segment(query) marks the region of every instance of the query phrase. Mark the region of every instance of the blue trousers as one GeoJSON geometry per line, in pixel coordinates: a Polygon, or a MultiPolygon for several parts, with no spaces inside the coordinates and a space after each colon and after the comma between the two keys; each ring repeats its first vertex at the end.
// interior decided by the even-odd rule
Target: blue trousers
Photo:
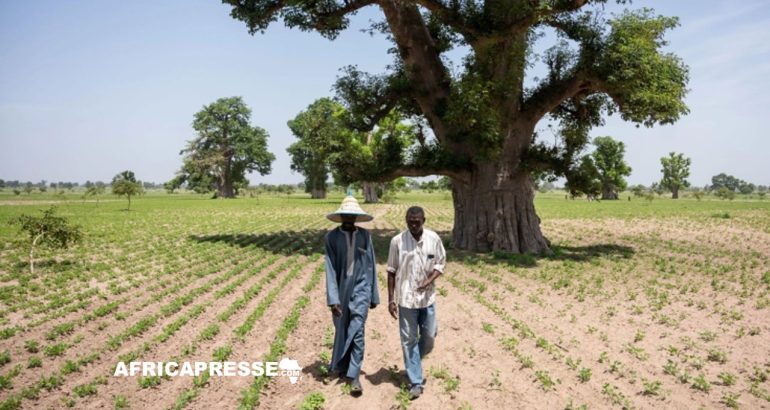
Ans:
{"type": "Polygon", "coordinates": [[[399,320],[400,334],[405,366],[408,378],[411,385],[423,385],[424,380],[422,374],[421,359],[426,355],[432,351],[437,333],[437,324],[435,312],[435,305],[431,305],[425,308],[412,309],[399,307],[399,320]]]}
{"type": "MultiPolygon", "coordinates": [[[[364,357],[365,341],[365,326],[362,325],[359,330],[353,337],[349,347],[347,351],[342,353],[342,356],[336,366],[337,367],[331,368],[331,372],[340,372],[347,377],[351,379],[355,379],[359,377],[361,370],[364,357]]],[[[336,327],[338,324],[339,318],[332,317],[336,327]]],[[[335,344],[334,349],[338,348],[335,344]]]]}

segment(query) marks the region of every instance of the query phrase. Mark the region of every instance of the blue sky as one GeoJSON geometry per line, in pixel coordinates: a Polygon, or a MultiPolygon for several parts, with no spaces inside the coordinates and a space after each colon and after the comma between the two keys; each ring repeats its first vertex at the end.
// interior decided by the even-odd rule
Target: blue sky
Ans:
{"type": "MultiPolygon", "coordinates": [[[[275,22],[265,34],[249,35],[244,24],[229,17],[229,8],[214,0],[122,1],[0,1],[0,179],[64,181],[107,180],[124,169],[132,169],[141,180],[162,182],[171,178],[182,162],[178,151],[194,136],[191,126],[193,113],[220,97],[240,95],[253,110],[252,122],[270,132],[269,148],[277,156],[270,176],[251,175],[251,183],[285,183],[302,181],[301,175],[291,173],[285,148],[295,140],[285,123],[318,97],[332,95],[331,87],[342,66],[353,65],[370,72],[381,72],[390,61],[385,40],[359,31],[382,14],[372,7],[354,17],[352,27],[333,42],[312,33],[290,30],[275,22]]],[[[661,178],[659,158],[671,151],[682,152],[693,159],[691,182],[698,187],[708,183],[714,174],[725,172],[758,184],[770,185],[767,161],[770,144],[767,121],[770,104],[770,1],[681,0],[677,1],[634,1],[632,8],[653,7],[659,14],[680,16],[681,26],[668,34],[669,49],[690,65],[690,92],[686,100],[692,112],[674,125],[642,129],[611,116],[604,127],[594,130],[592,136],[609,135],[627,143],[626,158],[634,170],[628,182],[648,184],[661,178]]],[[[609,5],[608,12],[621,10],[623,6],[609,5]]],[[[547,47],[548,37],[539,46],[547,47]]]]}

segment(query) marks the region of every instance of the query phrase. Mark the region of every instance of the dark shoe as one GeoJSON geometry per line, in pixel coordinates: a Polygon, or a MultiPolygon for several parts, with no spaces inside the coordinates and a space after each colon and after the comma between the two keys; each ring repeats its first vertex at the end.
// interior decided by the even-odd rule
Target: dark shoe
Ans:
{"type": "Polygon", "coordinates": [[[363,391],[362,386],[358,377],[354,379],[350,380],[351,394],[355,396],[360,395],[361,395],[363,391]]]}
{"type": "Polygon", "coordinates": [[[421,385],[412,385],[409,391],[409,396],[410,400],[413,400],[419,398],[423,391],[423,389],[421,385]]]}

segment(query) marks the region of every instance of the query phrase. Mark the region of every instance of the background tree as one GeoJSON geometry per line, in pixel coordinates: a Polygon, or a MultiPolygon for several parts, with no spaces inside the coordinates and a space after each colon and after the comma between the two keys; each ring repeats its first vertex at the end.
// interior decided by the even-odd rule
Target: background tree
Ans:
{"type": "Polygon", "coordinates": [[[286,149],[291,157],[291,169],[302,174],[305,178],[304,185],[305,192],[309,192],[312,198],[318,199],[326,197],[326,183],[330,168],[329,158],[332,152],[341,150],[337,145],[343,132],[343,124],[339,117],[344,108],[339,104],[328,98],[320,98],[310,105],[287,123],[292,132],[298,140],[286,149]]]}
{"type": "Polygon", "coordinates": [[[625,146],[623,142],[617,141],[608,136],[597,137],[592,141],[596,148],[590,155],[593,164],[596,168],[596,173],[601,184],[602,200],[618,200],[618,193],[626,189],[627,183],[624,177],[629,176],[632,170],[630,166],[624,161],[625,146]]]}
{"type": "Polygon", "coordinates": [[[741,194],[748,195],[752,194],[755,191],[756,187],[753,183],[749,183],[744,181],[740,181],[743,182],[739,185],[738,189],[741,194]]]}
{"type": "Polygon", "coordinates": [[[647,191],[647,187],[641,184],[639,184],[632,186],[631,189],[630,189],[634,196],[635,197],[643,197],[646,191],[647,191]]]}
{"type": "Polygon", "coordinates": [[[565,187],[573,198],[578,197],[585,194],[589,200],[596,199],[602,191],[602,186],[601,177],[592,157],[589,155],[584,155],[580,160],[579,164],[573,169],[571,177],[566,182],[565,187]]]}
{"type": "Polygon", "coordinates": [[[721,199],[733,200],[735,197],[735,192],[732,190],[724,186],[721,186],[715,190],[715,196],[721,199]]]}
{"type": "Polygon", "coordinates": [[[181,188],[184,183],[184,179],[183,175],[178,175],[163,184],[164,189],[166,190],[168,194],[173,194],[177,190],[181,188]]]}
{"type": "Polygon", "coordinates": [[[709,189],[715,191],[721,188],[725,188],[733,192],[739,189],[740,186],[743,181],[731,175],[728,175],[724,173],[721,173],[712,177],[712,183],[709,189]]]}
{"type": "Polygon", "coordinates": [[[267,151],[267,142],[268,134],[264,129],[250,125],[251,111],[240,97],[221,98],[206,106],[194,116],[193,127],[197,134],[196,138],[188,142],[187,147],[179,153],[184,156],[183,165],[177,176],[181,182],[186,182],[188,187],[197,192],[210,192],[215,189],[218,197],[235,198],[236,189],[248,186],[246,173],[256,171],[263,175],[270,173],[271,165],[275,158],[273,154],[267,151]]]}
{"type": "MultiPolygon", "coordinates": [[[[400,176],[444,175],[451,178],[455,215],[452,244],[459,249],[541,252],[549,250],[534,207],[533,172],[573,178],[579,165],[576,156],[587,143],[589,129],[603,123],[603,114],[619,113],[622,119],[646,125],[672,123],[689,111],[683,102],[689,71],[677,56],[659,51],[665,44],[663,33],[679,24],[676,18],[658,16],[648,9],[625,12],[608,20],[601,15],[601,6],[607,0],[496,0],[474,1],[427,0],[404,1],[376,0],[276,2],[272,0],[224,0],[232,6],[231,16],[246,23],[251,33],[262,31],[279,18],[289,27],[315,31],[332,40],[349,25],[348,16],[369,5],[378,6],[385,18],[371,27],[384,33],[394,44],[395,60],[385,75],[371,76],[349,67],[337,84],[337,93],[351,112],[370,118],[380,117],[395,108],[414,117],[428,127],[407,144],[384,140],[372,157],[381,162],[349,163],[344,172],[350,179],[364,181],[388,181],[400,176]],[[527,73],[538,57],[531,47],[546,29],[557,31],[559,41],[542,56],[548,71],[534,87],[526,87],[527,73]],[[548,115],[559,127],[559,143],[554,145],[540,140],[535,133],[538,122],[548,115]],[[460,68],[450,71],[443,54],[459,44],[470,52],[460,68]]],[[[378,121],[370,121],[366,124],[373,129],[378,121]]]]}
{"type": "Polygon", "coordinates": [[[6,184],[4,180],[2,179],[0,179],[0,190],[4,189],[6,186],[6,184]]]}
{"type": "Polygon", "coordinates": [[[601,191],[602,199],[618,199],[618,193],[626,189],[627,184],[625,178],[631,174],[631,169],[623,158],[627,148],[621,141],[616,141],[610,137],[595,137],[593,143],[596,148],[591,154],[582,157],[578,172],[585,181],[575,184],[575,180],[580,177],[573,177],[572,185],[575,191],[585,190],[591,196],[597,196],[596,190],[601,191]]]}
{"type": "Polygon", "coordinates": [[[667,188],[663,186],[660,182],[653,182],[650,186],[650,192],[659,196],[663,195],[667,190],[667,188]]]}
{"type": "Polygon", "coordinates": [[[731,175],[723,173],[717,175],[712,177],[712,184],[708,189],[718,191],[723,188],[733,192],[740,192],[741,194],[748,195],[754,192],[758,188],[753,184],[742,180],[731,175]]]}
{"type": "Polygon", "coordinates": [[[24,192],[30,195],[34,189],[34,185],[29,181],[27,181],[23,188],[24,192]]]}
{"type": "Polygon", "coordinates": [[[43,246],[55,249],[65,249],[82,239],[82,234],[79,226],[73,225],[65,218],[56,215],[56,209],[52,206],[39,217],[23,214],[9,223],[19,226],[21,231],[28,235],[30,273],[34,275],[34,253],[37,246],[43,246]]]}
{"type": "Polygon", "coordinates": [[[679,189],[691,186],[687,179],[690,174],[691,158],[686,158],[680,153],[670,152],[669,157],[663,157],[659,160],[661,161],[663,177],[659,185],[672,193],[672,199],[678,199],[679,189]]]}
{"type": "Polygon", "coordinates": [[[131,170],[127,170],[115,175],[111,183],[112,193],[119,196],[126,196],[128,200],[128,206],[127,210],[130,210],[131,198],[133,196],[139,195],[143,192],[141,183],[137,182],[134,174],[131,170]]]}
{"type": "Polygon", "coordinates": [[[86,190],[83,196],[84,200],[88,198],[95,198],[98,207],[99,201],[99,196],[105,193],[105,187],[93,184],[91,184],[86,190]]]}
{"type": "Polygon", "coordinates": [[[356,113],[349,111],[342,111],[347,127],[339,137],[342,141],[335,145],[341,148],[329,156],[335,180],[347,183],[360,182],[366,203],[378,203],[380,197],[384,194],[393,178],[383,180],[378,177],[379,170],[393,160],[393,156],[400,155],[400,149],[416,136],[416,129],[414,125],[406,122],[404,116],[398,110],[392,110],[376,120],[374,127],[362,127],[355,125],[362,120],[356,117],[356,113]],[[369,169],[363,173],[359,171],[363,169],[369,169]],[[359,170],[351,173],[352,169],[359,170]]]}

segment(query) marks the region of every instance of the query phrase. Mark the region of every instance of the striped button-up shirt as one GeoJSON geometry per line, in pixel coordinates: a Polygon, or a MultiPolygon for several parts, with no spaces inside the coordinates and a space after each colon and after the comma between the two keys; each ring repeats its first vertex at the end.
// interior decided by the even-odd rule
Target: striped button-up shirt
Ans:
{"type": "Polygon", "coordinates": [[[418,242],[408,230],[394,237],[391,241],[387,265],[387,271],[395,274],[395,301],[402,307],[414,309],[427,307],[435,302],[435,283],[432,283],[423,293],[417,290],[423,280],[435,270],[443,273],[446,259],[444,246],[439,235],[429,229],[424,229],[421,237],[418,242]]]}

